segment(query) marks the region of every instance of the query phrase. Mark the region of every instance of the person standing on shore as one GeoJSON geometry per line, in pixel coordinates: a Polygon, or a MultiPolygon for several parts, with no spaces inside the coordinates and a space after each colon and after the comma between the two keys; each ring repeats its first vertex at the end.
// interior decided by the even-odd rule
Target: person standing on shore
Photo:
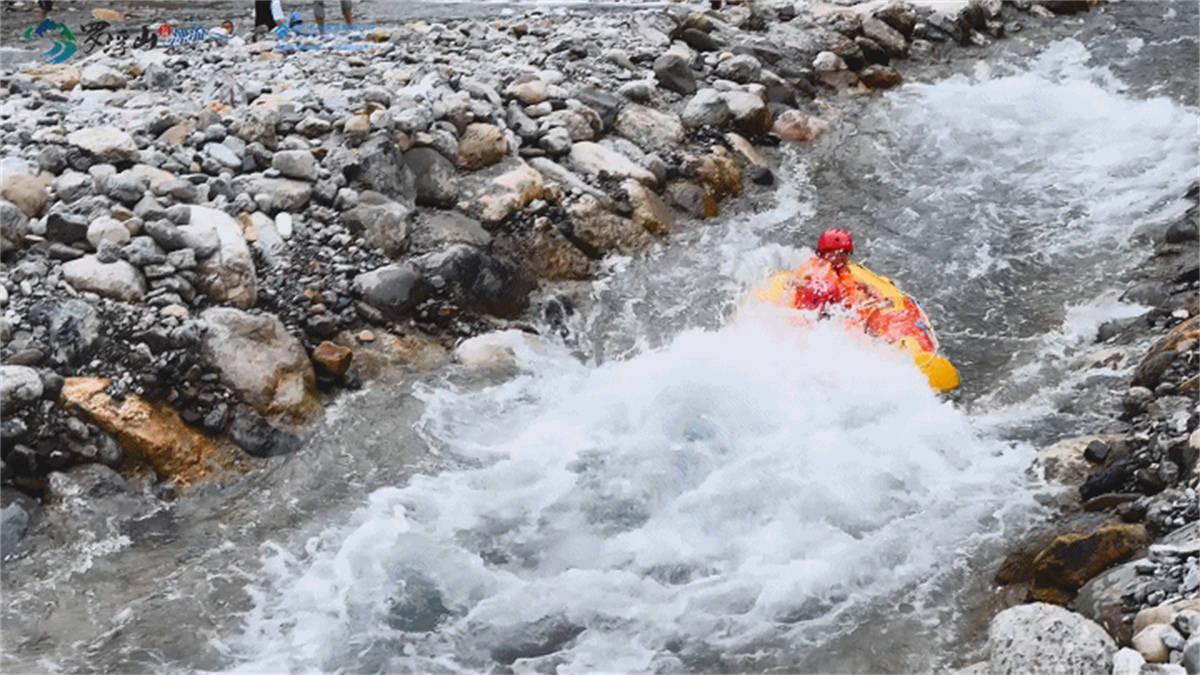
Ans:
{"type": "Polygon", "coordinates": [[[313,10],[314,20],[320,33],[324,33],[325,18],[324,1],[322,0],[315,0],[313,3],[313,10]]]}
{"type": "MultiPolygon", "coordinates": [[[[325,15],[324,0],[314,0],[313,5],[313,11],[315,22],[320,32],[324,33],[325,15]]],[[[340,6],[346,27],[353,25],[352,6],[352,0],[340,0],[340,6]]]]}
{"type": "Polygon", "coordinates": [[[255,28],[257,32],[258,26],[262,26],[268,31],[273,30],[278,26],[286,24],[286,18],[282,7],[281,0],[255,0],[255,28]]]}

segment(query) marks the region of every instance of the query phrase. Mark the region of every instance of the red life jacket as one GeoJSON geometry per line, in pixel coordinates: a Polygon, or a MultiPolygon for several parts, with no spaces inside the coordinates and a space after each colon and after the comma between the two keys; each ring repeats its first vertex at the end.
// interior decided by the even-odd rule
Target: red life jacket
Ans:
{"type": "Polygon", "coordinates": [[[805,263],[797,272],[797,287],[792,306],[803,310],[824,311],[838,305],[850,308],[854,306],[860,295],[858,285],[847,266],[838,271],[830,263],[819,256],[815,256],[805,263]]]}

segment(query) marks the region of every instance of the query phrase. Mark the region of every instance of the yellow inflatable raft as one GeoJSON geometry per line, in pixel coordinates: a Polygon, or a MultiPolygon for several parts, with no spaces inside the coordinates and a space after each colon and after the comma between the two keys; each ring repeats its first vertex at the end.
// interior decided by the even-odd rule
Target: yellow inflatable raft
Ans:
{"type": "MultiPolygon", "coordinates": [[[[915,364],[924,373],[933,389],[939,392],[949,392],[960,386],[960,380],[956,367],[947,359],[938,353],[939,345],[931,323],[922,309],[911,297],[901,291],[887,278],[876,274],[861,265],[850,263],[852,278],[872,296],[864,306],[856,308],[867,333],[877,336],[910,353],[915,364]]],[[[757,295],[760,301],[785,306],[794,306],[796,272],[783,272],[773,275],[757,295]]]]}

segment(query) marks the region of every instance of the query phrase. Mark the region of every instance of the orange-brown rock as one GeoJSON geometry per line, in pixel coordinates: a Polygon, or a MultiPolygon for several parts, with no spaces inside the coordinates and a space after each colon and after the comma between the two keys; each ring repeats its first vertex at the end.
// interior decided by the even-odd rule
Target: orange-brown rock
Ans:
{"type": "Polygon", "coordinates": [[[819,118],[807,115],[797,110],[789,110],[782,113],[776,118],[771,132],[786,141],[808,143],[828,129],[828,124],[819,118]]]}
{"type": "Polygon", "coordinates": [[[536,218],[532,228],[519,228],[507,237],[497,239],[493,245],[494,252],[504,253],[538,278],[549,280],[581,280],[590,278],[592,274],[591,261],[579,248],[568,240],[549,218],[536,218]]]}
{"type": "Polygon", "coordinates": [[[893,87],[899,85],[902,79],[900,73],[891,67],[879,65],[870,65],[862,70],[858,75],[864,84],[873,89],[884,89],[893,87]]]}
{"type": "Polygon", "coordinates": [[[314,351],[312,357],[314,363],[327,374],[340,377],[348,371],[353,358],[353,351],[348,347],[326,340],[320,343],[314,351]]]}
{"type": "Polygon", "coordinates": [[[1178,390],[1180,395],[1190,395],[1200,390],[1200,375],[1194,375],[1186,380],[1180,385],[1178,390]]]}
{"type": "Polygon", "coordinates": [[[1153,345],[1146,355],[1146,359],[1157,354],[1176,350],[1179,344],[1187,340],[1200,340],[1200,316],[1193,316],[1176,326],[1153,345]]]}
{"type": "Polygon", "coordinates": [[[740,196],[742,188],[742,173],[733,156],[728,150],[722,147],[718,147],[701,159],[696,167],[696,176],[710,194],[718,200],[727,196],[740,196]]]}
{"type": "Polygon", "coordinates": [[[36,80],[46,80],[58,86],[63,90],[72,90],[79,84],[81,77],[80,71],[76,67],[65,64],[46,64],[25,71],[25,74],[36,80]]]}
{"type": "Polygon", "coordinates": [[[666,234],[673,225],[673,217],[670,211],[654,191],[637,181],[629,179],[622,184],[633,208],[632,218],[635,223],[653,234],[660,235],[666,234]]]}
{"type": "MultiPolygon", "coordinates": [[[[446,348],[434,338],[418,333],[407,335],[396,335],[382,331],[372,332],[369,341],[360,341],[355,351],[354,360],[356,371],[363,379],[386,379],[401,371],[423,371],[446,363],[450,355],[446,348]]],[[[355,338],[353,333],[347,331],[339,334],[336,339],[340,342],[348,343],[355,338]]]]}
{"type": "Polygon", "coordinates": [[[1077,590],[1089,580],[1115,564],[1130,558],[1147,545],[1147,532],[1142,524],[1109,524],[1090,532],[1067,534],[1056,537],[1033,561],[1033,585],[1030,594],[1035,600],[1063,605],[1072,598],[1077,590]]]}
{"type": "Polygon", "coordinates": [[[106,378],[71,377],[66,379],[59,401],[67,408],[78,411],[118,441],[127,452],[151,465],[159,475],[182,484],[192,483],[232,464],[232,457],[219,449],[204,435],[185,424],[176,412],[164,404],[152,404],[134,395],[129,395],[119,402],[105,392],[110,380],[106,378]]]}

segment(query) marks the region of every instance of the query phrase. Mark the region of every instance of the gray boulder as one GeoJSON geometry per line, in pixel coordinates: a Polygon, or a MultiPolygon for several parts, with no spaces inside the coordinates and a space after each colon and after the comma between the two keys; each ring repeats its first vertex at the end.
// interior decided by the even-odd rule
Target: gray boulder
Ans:
{"type": "Polygon", "coordinates": [[[0,248],[7,250],[17,249],[24,245],[24,238],[28,231],[28,218],[19,208],[9,201],[0,199],[0,248]]]}
{"type": "Polygon", "coordinates": [[[906,57],[908,53],[908,45],[903,34],[883,21],[873,17],[863,18],[862,25],[863,35],[877,44],[892,58],[906,57]]]}
{"type": "Polygon", "coordinates": [[[105,186],[105,194],[114,200],[128,206],[136,204],[145,194],[149,186],[149,180],[144,176],[127,170],[118,173],[107,180],[105,186]]]}
{"type": "Polygon", "coordinates": [[[50,240],[68,244],[72,244],[86,239],[89,224],[84,217],[74,214],[56,212],[48,215],[46,221],[45,236],[50,240]]]}
{"type": "Polygon", "coordinates": [[[717,66],[716,71],[717,76],[726,79],[745,84],[756,82],[762,74],[762,66],[758,59],[751,55],[745,54],[740,54],[720,62],[717,66]]]}
{"type": "Polygon", "coordinates": [[[989,669],[995,675],[1020,675],[1044,673],[1108,673],[1117,646],[1111,637],[1095,622],[1061,607],[1044,603],[1033,603],[1010,608],[998,614],[991,622],[988,633],[989,669]]]}
{"type": "Polygon", "coordinates": [[[725,92],[724,97],[733,119],[735,125],[743,134],[752,138],[762,135],[771,130],[773,119],[770,110],[760,96],[751,93],[740,91],[725,92]]]}
{"type": "Polygon", "coordinates": [[[93,292],[104,297],[127,302],[141,301],[146,291],[145,281],[140,272],[128,262],[120,260],[109,263],[103,263],[94,255],[86,255],[80,258],[64,263],[62,267],[63,278],[75,289],[82,292],[93,292]]]}
{"type": "Polygon", "coordinates": [[[393,320],[408,318],[414,309],[432,293],[432,287],[429,281],[415,265],[406,262],[388,265],[355,277],[354,283],[360,295],[367,304],[379,310],[387,318],[393,320]]]}
{"type": "Polygon", "coordinates": [[[367,192],[362,195],[360,205],[344,212],[342,217],[343,223],[351,232],[361,235],[391,258],[404,252],[408,245],[410,210],[400,203],[389,200],[377,193],[367,192]]]}
{"type": "Polygon", "coordinates": [[[296,420],[307,417],[318,408],[315,391],[315,378],[310,361],[302,345],[276,317],[259,315],[228,307],[217,307],[206,310],[201,316],[208,328],[202,342],[202,351],[207,360],[219,370],[222,381],[262,415],[282,415],[296,420]]]}
{"type": "Polygon", "coordinates": [[[415,198],[417,204],[447,208],[453,206],[457,200],[459,193],[458,177],[453,163],[436,150],[426,147],[412,149],[404,154],[404,162],[414,178],[415,198]]]}
{"type": "Polygon", "coordinates": [[[314,182],[317,178],[317,163],[312,153],[306,150],[288,150],[275,153],[271,165],[285,177],[314,182]]]}
{"type": "Polygon", "coordinates": [[[34,306],[29,313],[29,318],[32,323],[43,326],[49,331],[47,343],[50,347],[52,359],[58,362],[77,364],[82,362],[90,357],[91,351],[99,339],[103,326],[98,312],[92,304],[77,298],[43,300],[34,306]]]}
{"type": "Polygon", "coordinates": [[[81,149],[103,161],[112,162],[131,162],[136,160],[138,155],[138,149],[131,136],[124,131],[111,127],[97,127],[78,130],[68,135],[67,140],[69,144],[81,149]]]}
{"type": "Polygon", "coordinates": [[[686,59],[677,53],[667,52],[656,59],[653,65],[655,76],[661,86],[665,89],[684,95],[692,95],[697,89],[695,76],[686,59]]]}
{"type": "Polygon", "coordinates": [[[731,114],[729,107],[723,95],[715,89],[707,88],[698,91],[686,105],[682,114],[682,122],[686,127],[693,128],[708,126],[719,128],[725,124],[730,118],[731,114]]]}
{"type": "Polygon", "coordinates": [[[260,210],[272,215],[280,211],[301,212],[311,199],[313,191],[311,183],[285,178],[271,178],[259,176],[246,181],[234,180],[235,189],[247,192],[254,196],[255,201],[260,210]]]}
{"type": "Polygon", "coordinates": [[[15,365],[2,365],[0,369],[0,405],[6,415],[41,398],[43,391],[42,381],[37,371],[30,367],[15,365]]]}
{"type": "Polygon", "coordinates": [[[93,248],[99,248],[101,241],[109,241],[120,246],[128,242],[131,237],[129,230],[121,223],[114,218],[103,216],[96,219],[88,226],[86,238],[93,248]]]}
{"type": "Polygon", "coordinates": [[[151,236],[137,236],[121,249],[122,255],[132,264],[139,267],[150,265],[163,264],[166,260],[166,254],[151,236]]]}
{"type": "Polygon", "coordinates": [[[223,143],[211,142],[204,145],[204,152],[205,156],[212,159],[222,166],[229,169],[240,169],[243,163],[242,158],[227,145],[223,143]]]}
{"type": "Polygon", "coordinates": [[[212,302],[225,303],[244,308],[253,307],[257,299],[257,278],[253,260],[241,226],[228,215],[219,210],[200,206],[191,206],[191,224],[178,229],[190,231],[214,231],[218,245],[214,252],[197,263],[197,271],[200,276],[199,285],[212,302]]]}
{"type": "Polygon", "coordinates": [[[430,279],[440,279],[445,284],[441,292],[459,306],[476,311],[501,316],[516,316],[528,306],[528,295],[537,285],[522,269],[508,261],[488,254],[476,247],[464,244],[456,244],[441,252],[428,254],[417,259],[416,263],[430,279]]]}
{"type": "MultiPolygon", "coordinates": [[[[406,167],[402,155],[394,142],[385,135],[375,135],[368,139],[359,149],[358,154],[357,177],[370,189],[394,199],[410,203],[414,200],[415,194],[413,175],[406,167]]],[[[300,209],[288,209],[294,211],[300,209]]]]}
{"type": "Polygon", "coordinates": [[[466,243],[485,248],[492,242],[492,235],[485,230],[479,221],[468,217],[456,211],[429,211],[419,213],[412,229],[412,236],[415,245],[424,249],[438,248],[450,243],[466,243]]]}
{"type": "Polygon", "coordinates": [[[615,126],[617,132],[643,149],[654,151],[669,151],[678,147],[684,138],[684,129],[679,117],[673,113],[663,112],[638,104],[628,104],[618,115],[615,126]]]}
{"type": "Polygon", "coordinates": [[[94,63],[83,68],[80,72],[80,86],[84,89],[109,89],[113,90],[125,88],[127,82],[126,77],[119,71],[109,66],[98,63],[94,63]]]}

